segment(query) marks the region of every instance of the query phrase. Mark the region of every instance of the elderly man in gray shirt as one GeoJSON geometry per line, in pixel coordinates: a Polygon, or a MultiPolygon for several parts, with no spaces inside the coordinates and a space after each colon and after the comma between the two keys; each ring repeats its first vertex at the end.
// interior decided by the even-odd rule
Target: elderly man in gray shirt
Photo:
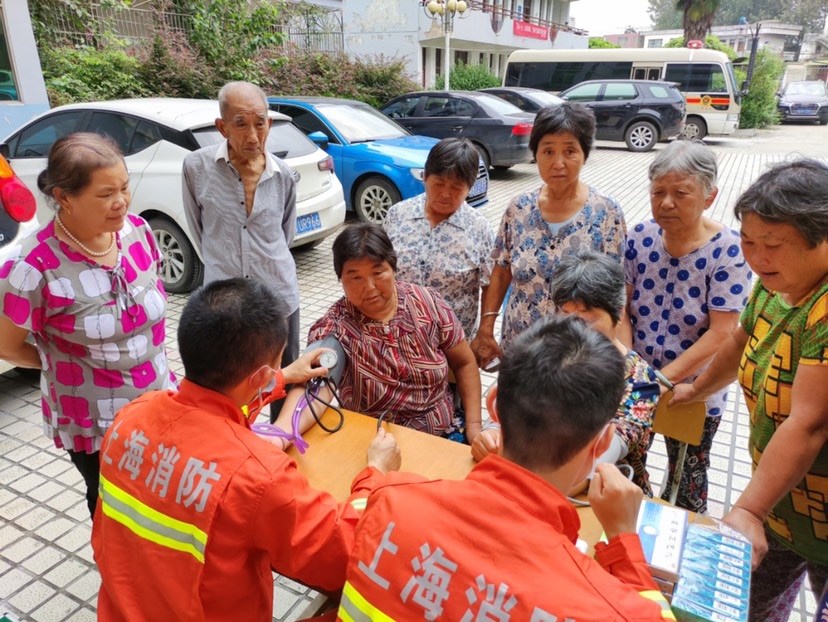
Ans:
{"type": "MultiPolygon", "coordinates": [[[[216,145],[207,146],[187,156],[183,166],[183,191],[185,214],[195,243],[199,248],[205,264],[205,283],[232,277],[257,278],[265,282],[284,299],[290,310],[288,339],[282,359],[283,365],[292,363],[299,355],[299,291],[295,264],[288,247],[295,236],[296,196],[293,170],[265,149],[271,123],[265,94],[258,86],[245,82],[230,82],[219,91],[220,118],[216,119],[216,127],[226,140],[216,145]]],[[[278,412],[280,406],[274,405],[271,420],[278,412]]]]}

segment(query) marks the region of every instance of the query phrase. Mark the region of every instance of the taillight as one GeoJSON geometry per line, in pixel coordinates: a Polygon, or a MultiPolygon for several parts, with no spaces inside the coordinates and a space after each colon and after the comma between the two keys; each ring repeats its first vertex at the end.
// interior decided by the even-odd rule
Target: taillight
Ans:
{"type": "Polygon", "coordinates": [[[323,171],[329,171],[333,174],[335,167],[333,157],[329,156],[322,160],[317,163],[318,170],[323,171]]]}
{"type": "Polygon", "coordinates": [[[533,127],[533,123],[517,123],[512,128],[512,136],[526,136],[530,135],[533,127]]]}
{"type": "Polygon", "coordinates": [[[31,220],[36,212],[36,202],[32,193],[15,175],[13,170],[4,157],[0,156],[0,199],[7,214],[16,221],[21,223],[31,220]]]}

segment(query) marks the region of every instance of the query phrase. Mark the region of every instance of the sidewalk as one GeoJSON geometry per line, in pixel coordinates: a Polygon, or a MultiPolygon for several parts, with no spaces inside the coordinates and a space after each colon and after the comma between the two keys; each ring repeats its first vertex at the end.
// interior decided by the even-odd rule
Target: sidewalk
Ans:
{"type": "MultiPolygon", "coordinates": [[[[0,616],[7,610],[13,618],[40,622],[87,621],[95,620],[95,601],[100,582],[89,545],[90,524],[83,494],[83,482],[63,451],[57,449],[43,436],[40,423],[39,387],[28,378],[11,371],[0,378],[0,616]]],[[[750,461],[747,449],[747,415],[739,393],[735,389],[714,443],[710,476],[710,514],[719,518],[729,509],[750,478],[750,461]]],[[[602,191],[615,197],[624,208],[628,226],[649,217],[646,170],[654,154],[634,154],[615,147],[594,150],[581,177],[602,191]]],[[[331,266],[331,236],[319,248],[296,255],[302,298],[302,334],[342,293],[331,266]]],[[[741,191],[771,163],[782,159],[784,155],[747,153],[731,147],[719,149],[720,194],[709,215],[732,226],[732,206],[741,191]]],[[[510,197],[540,184],[534,165],[520,165],[507,172],[494,172],[487,205],[481,209],[495,228],[510,197]]],[[[314,595],[306,588],[281,578],[275,578],[274,621],[295,621],[314,595]]],[[[168,350],[174,372],[182,373],[174,337],[186,296],[170,296],[168,314],[168,350]]],[[[654,489],[659,490],[663,480],[667,457],[660,437],[650,453],[649,466],[654,489]]],[[[801,597],[799,610],[789,619],[793,622],[813,620],[816,604],[807,590],[801,597]]],[[[484,390],[492,383],[492,376],[483,373],[484,390]]]]}

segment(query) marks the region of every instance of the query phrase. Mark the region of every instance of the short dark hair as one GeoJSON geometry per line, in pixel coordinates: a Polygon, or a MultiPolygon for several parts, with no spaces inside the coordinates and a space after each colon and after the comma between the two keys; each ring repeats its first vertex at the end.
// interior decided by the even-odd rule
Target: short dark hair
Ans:
{"type": "Polygon", "coordinates": [[[424,173],[425,177],[433,175],[454,177],[471,187],[477,178],[479,166],[480,155],[477,149],[467,138],[445,138],[432,147],[426,159],[424,173]]]}
{"type": "Polygon", "coordinates": [[[234,386],[263,365],[270,365],[285,346],[288,329],[286,304],[266,284],[255,279],[235,278],[215,281],[199,289],[191,295],[181,315],[177,334],[180,353],[187,379],[209,389],[220,391],[234,386]]]}
{"type": "Polygon", "coordinates": [[[761,175],[739,198],[734,209],[736,217],[741,222],[746,214],[753,213],[769,223],[786,223],[795,227],[813,248],[828,239],[828,166],[814,159],[803,159],[795,161],[778,164],[761,175]]]}
{"type": "Polygon", "coordinates": [[[619,262],[604,254],[589,250],[584,250],[564,256],[556,268],[551,284],[553,302],[558,308],[569,302],[578,302],[591,309],[599,309],[608,313],[616,325],[621,320],[626,298],[626,288],[624,271],[619,262]]]}
{"type": "Polygon", "coordinates": [[[613,417],[621,399],[625,384],[624,358],[614,344],[575,316],[557,315],[539,320],[518,336],[504,352],[499,372],[496,405],[503,432],[504,456],[529,470],[536,471],[561,467],[590,442],[613,417]]]}
{"type": "Polygon", "coordinates": [[[59,189],[69,196],[73,196],[82,192],[91,182],[92,174],[97,170],[111,167],[124,162],[124,157],[116,142],[108,136],[89,132],[78,132],[59,138],[51,147],[48,155],[47,166],[39,175],[37,181],[38,187],[46,196],[50,204],[55,207],[54,190],[59,189]]]}
{"type": "Polygon", "coordinates": [[[381,226],[371,223],[358,223],[346,226],[336,238],[332,246],[334,268],[337,278],[341,279],[344,264],[349,260],[370,258],[378,262],[387,262],[395,273],[397,268],[397,255],[389,238],[381,226]]]}
{"type": "Polygon", "coordinates": [[[569,133],[576,137],[587,160],[595,139],[596,120],[592,110],[576,102],[563,102],[562,104],[546,106],[539,111],[535,118],[529,142],[529,148],[536,157],[539,144],[545,135],[569,133]]]}

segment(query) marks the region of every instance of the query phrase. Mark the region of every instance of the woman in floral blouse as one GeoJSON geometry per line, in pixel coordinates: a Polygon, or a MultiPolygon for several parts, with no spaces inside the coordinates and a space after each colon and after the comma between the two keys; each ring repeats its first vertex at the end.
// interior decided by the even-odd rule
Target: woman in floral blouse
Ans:
{"type": "Polygon", "coordinates": [[[580,173],[594,142],[595,119],[591,110],[579,104],[567,103],[542,109],[536,117],[529,144],[536,160],[542,183],[540,187],[512,199],[503,216],[492,256],[495,263],[481,310],[481,322],[471,346],[480,367],[487,368],[513,338],[538,319],[555,312],[551,297],[551,282],[561,258],[581,250],[593,250],[608,254],[620,263],[626,228],[622,211],[616,202],[580,180],[580,173]],[[511,292],[502,325],[502,339],[499,346],[494,337],[494,322],[511,283],[511,292]]]}
{"type": "MultiPolygon", "coordinates": [[[[590,251],[583,251],[562,258],[551,283],[552,290],[551,301],[559,311],[576,315],[612,341],[625,356],[627,378],[625,391],[614,418],[615,433],[611,446],[597,461],[629,465],[632,470],[633,480],[649,496],[653,496],[646,467],[647,452],[653,441],[652,423],[660,391],[655,371],[637,353],[625,347],[616,335],[625,305],[625,282],[623,269],[618,262],[608,256],[590,251]]],[[[490,446],[499,446],[499,430],[487,425],[473,448],[473,455],[479,460],[490,446]]],[[[581,492],[581,485],[570,493],[581,492]]]]}

